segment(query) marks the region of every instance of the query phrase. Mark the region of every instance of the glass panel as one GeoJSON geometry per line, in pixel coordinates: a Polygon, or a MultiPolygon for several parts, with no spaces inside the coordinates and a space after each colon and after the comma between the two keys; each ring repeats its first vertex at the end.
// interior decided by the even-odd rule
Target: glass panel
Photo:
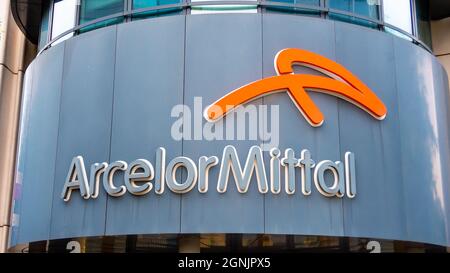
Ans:
{"type": "MultiPolygon", "coordinates": [[[[311,10],[307,9],[288,7],[267,7],[267,10],[270,12],[292,13],[298,13],[308,15],[312,15],[316,16],[320,15],[320,12],[312,9],[311,10]]],[[[269,2],[277,2],[294,4],[298,4],[315,6],[319,6],[320,4],[320,0],[269,0],[269,2]]]]}
{"type": "MultiPolygon", "coordinates": [[[[379,12],[380,0],[328,0],[328,6],[332,9],[343,11],[370,18],[371,19],[378,20],[380,16],[379,17],[379,12]]],[[[330,18],[337,20],[363,25],[369,27],[376,28],[379,26],[376,24],[366,20],[353,17],[349,15],[345,15],[334,13],[330,13],[330,18]]]]}
{"type": "Polygon", "coordinates": [[[379,0],[354,0],[354,13],[368,17],[374,19],[379,19],[379,0]]]}
{"type": "Polygon", "coordinates": [[[82,24],[99,18],[121,12],[123,12],[124,8],[124,0],[81,0],[80,17],[80,24],[82,24]]]}
{"type": "MultiPolygon", "coordinates": [[[[77,0],[63,0],[59,1],[55,1],[53,11],[52,33],[51,40],[55,38],[66,31],[71,29],[75,26],[76,20],[76,8],[77,0]]],[[[53,44],[59,43],[73,36],[73,34],[68,34],[53,44]]]]}
{"type": "Polygon", "coordinates": [[[133,9],[137,9],[151,7],[163,5],[167,5],[180,3],[183,1],[179,0],[134,0],[133,3],[133,9]]]}
{"type": "Polygon", "coordinates": [[[431,33],[430,26],[429,5],[428,0],[415,0],[416,8],[416,18],[418,35],[419,39],[430,47],[431,47],[431,33]]]}
{"type": "Polygon", "coordinates": [[[206,251],[212,249],[222,249],[226,247],[226,235],[224,234],[201,234],[200,237],[200,246],[202,250],[200,251],[206,251]]]}
{"type": "Polygon", "coordinates": [[[391,28],[385,26],[384,28],[386,32],[390,33],[406,40],[412,41],[412,39],[406,35],[401,33],[401,32],[395,30],[391,28]]]}
{"type": "Polygon", "coordinates": [[[49,20],[50,11],[50,7],[49,3],[45,3],[47,4],[43,4],[42,11],[42,16],[40,30],[38,46],[39,51],[41,49],[47,44],[48,40],[49,20]]]}
{"type": "Polygon", "coordinates": [[[410,0],[384,0],[383,5],[384,21],[387,23],[399,28],[411,34],[412,34],[412,30],[411,9],[410,0]]]}
{"type": "Polygon", "coordinates": [[[96,23],[80,29],[79,32],[82,33],[83,33],[100,28],[124,22],[122,17],[118,17],[120,18],[115,18],[102,21],[98,23],[96,23]]]}
{"type": "MultiPolygon", "coordinates": [[[[284,253],[288,251],[293,253],[342,252],[367,253],[372,250],[368,248],[368,243],[372,241],[379,243],[382,253],[398,252],[403,253],[430,253],[435,252],[444,253],[449,251],[442,246],[411,242],[362,238],[335,237],[321,236],[275,235],[266,234],[262,235],[250,234],[199,234],[191,236],[200,239],[200,253],[214,252],[219,253],[240,253],[244,252],[253,253],[284,253]]],[[[69,242],[78,244],[81,253],[123,253],[178,252],[180,247],[179,243],[183,235],[175,234],[167,234],[165,235],[135,235],[77,238],[62,239],[56,240],[36,242],[17,246],[7,251],[11,253],[25,252],[34,253],[67,253],[72,250],[67,247],[69,242]]]]}
{"type": "MultiPolygon", "coordinates": [[[[204,5],[206,6],[200,5],[202,6],[192,6],[191,10],[191,14],[201,14],[222,13],[257,13],[256,5],[204,5]]],[[[192,3],[199,2],[210,1],[208,0],[191,0],[192,3]]],[[[220,0],[211,0],[214,1],[222,1],[220,0]]]]}
{"type": "Polygon", "coordinates": [[[268,0],[268,2],[281,2],[285,3],[300,4],[308,5],[319,6],[320,4],[320,0],[268,0]]]}
{"type": "Polygon", "coordinates": [[[353,0],[328,0],[328,5],[330,8],[344,11],[353,12],[353,0]]]}
{"type": "MultiPolygon", "coordinates": [[[[80,24],[86,23],[93,20],[110,15],[124,11],[124,0],[82,0],[80,10],[80,24]]],[[[84,28],[80,30],[81,33],[107,26],[112,25],[123,22],[122,16],[117,18],[109,19],[89,26],[84,28]]]]}
{"type": "MultiPolygon", "coordinates": [[[[157,17],[176,14],[181,14],[182,12],[182,8],[165,8],[167,9],[162,9],[149,11],[140,13],[133,15],[133,20],[137,20],[142,19],[153,17],[157,17]]],[[[184,1],[180,0],[134,0],[133,3],[133,9],[139,9],[167,5],[180,4],[184,1]]]]}

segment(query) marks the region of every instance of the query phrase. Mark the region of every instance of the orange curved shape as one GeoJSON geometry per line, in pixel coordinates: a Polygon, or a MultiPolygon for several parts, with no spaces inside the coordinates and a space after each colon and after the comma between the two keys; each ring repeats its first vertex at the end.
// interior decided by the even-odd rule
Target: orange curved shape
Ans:
{"type": "Polygon", "coordinates": [[[341,65],[320,55],[305,50],[295,49],[284,49],[278,53],[275,59],[275,66],[278,76],[271,77],[256,81],[235,90],[216,101],[205,110],[205,118],[210,121],[216,121],[238,106],[248,102],[264,95],[279,91],[287,91],[291,98],[305,118],[311,125],[316,127],[322,125],[324,118],[320,110],[312,100],[306,91],[313,91],[320,92],[335,96],[346,100],[354,104],[370,114],[377,119],[381,120],[385,118],[387,110],[382,101],[363,83],[355,76],[341,65]],[[292,66],[296,64],[306,66],[321,72],[332,78],[322,76],[294,74],[292,66]]]}

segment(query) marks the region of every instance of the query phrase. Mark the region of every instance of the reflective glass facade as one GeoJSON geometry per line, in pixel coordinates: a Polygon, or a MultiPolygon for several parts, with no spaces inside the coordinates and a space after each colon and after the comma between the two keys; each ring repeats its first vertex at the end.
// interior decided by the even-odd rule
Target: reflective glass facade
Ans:
{"type": "Polygon", "coordinates": [[[412,34],[412,27],[411,4],[411,0],[383,0],[383,9],[384,21],[387,23],[397,27],[411,34],[412,34]]]}
{"type": "Polygon", "coordinates": [[[417,30],[417,35],[421,41],[422,41],[431,47],[431,29],[430,22],[429,9],[429,5],[427,0],[415,0],[415,14],[417,30]]]}
{"type": "Polygon", "coordinates": [[[40,29],[40,34],[38,43],[38,47],[40,48],[44,47],[48,40],[49,25],[50,13],[50,8],[49,3],[45,3],[42,9],[42,19],[40,29]]]}
{"type": "Polygon", "coordinates": [[[334,9],[348,12],[353,14],[360,15],[374,19],[379,19],[379,10],[380,2],[376,0],[329,0],[328,2],[330,8],[334,9]]]}
{"type": "MultiPolygon", "coordinates": [[[[369,18],[375,20],[380,20],[380,13],[379,8],[380,6],[379,1],[365,0],[329,0],[328,2],[330,8],[352,14],[369,18]]],[[[377,24],[371,22],[360,18],[349,15],[338,14],[335,12],[330,12],[330,18],[334,19],[362,25],[369,27],[376,28],[377,24]]]]}
{"type": "Polygon", "coordinates": [[[50,40],[55,38],[62,33],[73,28],[78,24],[88,24],[88,26],[81,28],[76,32],[85,32],[93,29],[123,22],[129,20],[174,14],[237,13],[276,12],[304,15],[309,15],[343,21],[386,31],[409,40],[420,40],[426,46],[431,47],[430,23],[428,2],[423,0],[297,0],[254,1],[256,5],[248,4],[253,1],[246,1],[241,4],[226,5],[226,0],[214,5],[203,5],[201,0],[193,0],[186,3],[182,0],[81,0],[78,7],[75,0],[53,0],[49,6],[50,12],[44,11],[43,15],[39,47],[41,50],[48,41],[47,28],[53,25],[50,40]],[[88,23],[115,14],[114,18],[106,18],[92,24],[88,23]],[[128,14],[122,14],[128,10],[128,14]],[[53,16],[45,16],[52,13],[53,16]]]}
{"type": "MultiPolygon", "coordinates": [[[[125,6],[124,0],[81,0],[79,19],[79,23],[82,24],[95,20],[99,18],[107,16],[124,11],[125,6]]],[[[120,17],[107,20],[101,22],[82,29],[82,32],[122,22],[123,18],[120,17]]]]}
{"type": "MultiPolygon", "coordinates": [[[[150,8],[154,8],[159,6],[172,5],[181,4],[183,0],[133,0],[132,3],[132,10],[136,10],[150,8]]],[[[134,14],[133,16],[133,20],[140,19],[144,19],[150,17],[164,16],[170,14],[179,14],[182,12],[182,8],[176,7],[175,8],[159,9],[151,10],[134,14]]]]}
{"type": "MultiPolygon", "coordinates": [[[[77,16],[77,0],[61,0],[57,1],[55,0],[52,6],[51,15],[52,13],[51,22],[51,36],[51,40],[55,39],[59,36],[71,29],[76,25],[77,21],[76,14],[77,16]]],[[[71,33],[66,35],[54,43],[55,44],[60,42],[73,36],[73,33],[71,33]]]]}
{"type": "Polygon", "coordinates": [[[167,252],[178,253],[181,239],[188,237],[199,243],[200,253],[230,252],[239,253],[278,252],[305,253],[346,253],[350,252],[357,253],[393,253],[397,252],[406,253],[446,253],[446,247],[427,244],[387,240],[380,240],[365,238],[357,238],[318,236],[272,235],[254,234],[212,234],[190,235],[138,235],[118,236],[75,238],[36,242],[20,246],[12,250],[14,252],[37,253],[120,253],[134,253],[167,252]]]}

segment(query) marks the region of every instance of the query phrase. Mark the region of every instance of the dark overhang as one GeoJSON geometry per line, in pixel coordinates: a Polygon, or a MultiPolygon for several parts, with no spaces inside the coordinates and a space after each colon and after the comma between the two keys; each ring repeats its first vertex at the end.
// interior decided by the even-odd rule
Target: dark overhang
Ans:
{"type": "MultiPolygon", "coordinates": [[[[31,42],[37,44],[39,36],[39,31],[41,19],[42,9],[45,3],[51,0],[11,0],[11,9],[15,20],[19,26],[22,31],[31,42]]],[[[430,16],[432,20],[437,20],[445,18],[450,16],[450,0],[429,0],[430,8],[430,16]]]]}
{"type": "Polygon", "coordinates": [[[430,0],[430,16],[432,20],[439,20],[445,18],[450,17],[450,0],[430,0]]]}
{"type": "Polygon", "coordinates": [[[28,39],[33,43],[37,44],[39,36],[40,23],[41,21],[42,7],[44,3],[51,0],[11,0],[11,10],[14,18],[19,27],[28,39]]]}

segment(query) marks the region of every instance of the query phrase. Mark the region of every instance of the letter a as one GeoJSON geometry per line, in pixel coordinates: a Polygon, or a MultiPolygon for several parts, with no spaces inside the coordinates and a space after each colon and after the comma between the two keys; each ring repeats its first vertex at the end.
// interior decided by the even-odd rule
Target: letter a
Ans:
{"type": "Polygon", "coordinates": [[[72,190],[79,189],[81,195],[85,200],[90,198],[88,181],[83,158],[84,157],[78,156],[73,158],[70,167],[62,192],[61,197],[65,202],[69,201],[71,196],[72,190]]]}

